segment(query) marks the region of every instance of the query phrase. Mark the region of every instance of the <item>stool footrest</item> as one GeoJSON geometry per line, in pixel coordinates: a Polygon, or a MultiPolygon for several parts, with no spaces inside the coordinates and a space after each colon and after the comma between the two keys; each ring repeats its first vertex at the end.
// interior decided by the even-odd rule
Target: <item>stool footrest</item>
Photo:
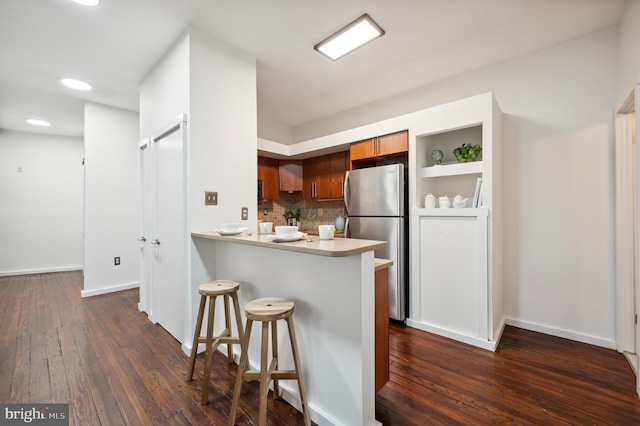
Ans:
{"type": "MultiPolygon", "coordinates": [[[[281,379],[286,380],[292,380],[298,378],[298,373],[294,370],[274,370],[271,374],[271,378],[281,380],[281,379]]],[[[251,381],[260,380],[260,372],[255,370],[248,370],[243,374],[243,378],[246,382],[251,381]]]]}

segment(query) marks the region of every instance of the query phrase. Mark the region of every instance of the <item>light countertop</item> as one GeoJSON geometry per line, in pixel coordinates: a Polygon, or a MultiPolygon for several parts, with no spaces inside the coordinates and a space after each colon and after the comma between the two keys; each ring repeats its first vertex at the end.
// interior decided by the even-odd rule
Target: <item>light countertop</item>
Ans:
{"type": "Polygon", "coordinates": [[[393,261],[389,259],[375,258],[374,257],[374,262],[375,270],[376,272],[381,270],[386,269],[393,265],[393,261]]]}
{"type": "Polygon", "coordinates": [[[292,242],[275,242],[267,240],[267,235],[263,234],[250,234],[244,231],[242,234],[231,236],[222,236],[216,232],[212,231],[205,231],[201,232],[192,232],[192,237],[208,239],[234,243],[243,244],[316,255],[334,257],[343,257],[350,256],[385,247],[388,243],[384,241],[367,240],[347,238],[335,238],[332,240],[321,240],[316,236],[309,236],[310,242],[305,239],[292,242]]]}

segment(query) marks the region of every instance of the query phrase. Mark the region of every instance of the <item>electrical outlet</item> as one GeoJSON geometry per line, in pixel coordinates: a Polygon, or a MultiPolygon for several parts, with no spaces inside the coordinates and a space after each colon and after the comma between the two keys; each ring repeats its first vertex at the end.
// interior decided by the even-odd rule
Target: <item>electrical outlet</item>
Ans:
{"type": "Polygon", "coordinates": [[[216,192],[209,191],[205,191],[205,205],[214,205],[214,206],[218,204],[218,193],[216,192]]]}
{"type": "Polygon", "coordinates": [[[248,208],[246,207],[242,207],[241,214],[241,220],[248,220],[248,208]]]}
{"type": "Polygon", "coordinates": [[[120,265],[120,257],[114,257],[114,265],[116,266],[120,265]]]}
{"type": "Polygon", "coordinates": [[[322,208],[318,208],[317,211],[317,215],[319,216],[323,216],[323,210],[322,208]]]}

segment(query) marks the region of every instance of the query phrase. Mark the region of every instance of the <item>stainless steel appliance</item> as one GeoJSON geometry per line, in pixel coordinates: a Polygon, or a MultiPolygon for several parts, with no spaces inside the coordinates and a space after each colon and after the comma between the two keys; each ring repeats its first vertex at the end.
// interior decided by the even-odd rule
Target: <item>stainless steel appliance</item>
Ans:
{"type": "Polygon", "coordinates": [[[346,172],[344,187],[344,199],[348,217],[345,228],[345,237],[353,238],[388,241],[386,247],[375,251],[375,257],[393,260],[393,265],[389,269],[389,315],[391,319],[404,322],[407,315],[407,297],[408,293],[407,278],[408,273],[407,260],[407,237],[408,223],[405,216],[406,206],[405,168],[402,163],[355,170],[346,172]]]}

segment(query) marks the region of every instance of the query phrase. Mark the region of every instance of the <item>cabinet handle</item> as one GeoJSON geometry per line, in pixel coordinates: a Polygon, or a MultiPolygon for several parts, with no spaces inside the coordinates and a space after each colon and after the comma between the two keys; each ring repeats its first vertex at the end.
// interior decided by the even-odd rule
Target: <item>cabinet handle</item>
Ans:
{"type": "Polygon", "coordinates": [[[159,246],[160,244],[160,242],[157,238],[155,241],[151,242],[151,244],[159,246]]]}
{"type": "Polygon", "coordinates": [[[138,239],[137,240],[142,242],[146,242],[146,238],[143,236],[138,239]]]}

